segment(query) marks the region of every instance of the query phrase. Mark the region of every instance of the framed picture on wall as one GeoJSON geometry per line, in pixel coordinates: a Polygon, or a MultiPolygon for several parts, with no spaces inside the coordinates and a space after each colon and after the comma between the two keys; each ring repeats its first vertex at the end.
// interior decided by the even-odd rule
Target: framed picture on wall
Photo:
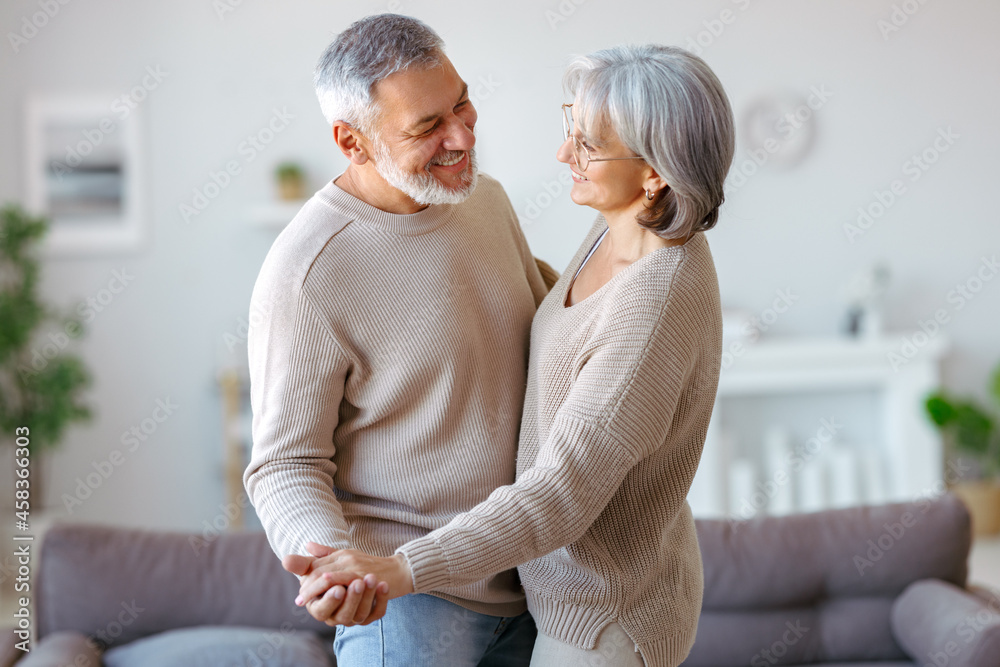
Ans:
{"type": "Polygon", "coordinates": [[[143,247],[148,235],[148,223],[144,208],[144,190],[140,108],[118,103],[114,95],[30,95],[25,106],[26,132],[27,205],[32,212],[47,216],[52,222],[44,244],[45,254],[61,256],[86,256],[135,252],[143,247]]]}

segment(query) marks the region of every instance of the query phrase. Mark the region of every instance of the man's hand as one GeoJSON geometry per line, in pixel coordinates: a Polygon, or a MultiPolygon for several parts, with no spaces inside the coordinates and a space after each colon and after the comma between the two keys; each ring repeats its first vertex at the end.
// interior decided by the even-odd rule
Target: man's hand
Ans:
{"type": "MultiPolygon", "coordinates": [[[[297,597],[296,604],[304,604],[312,617],[331,626],[342,625],[348,626],[368,624],[384,616],[388,600],[389,586],[384,582],[379,583],[373,574],[362,578],[340,576],[335,583],[331,582],[308,601],[297,597]]],[[[299,576],[315,575],[318,567],[322,567],[337,551],[329,547],[310,542],[305,546],[313,556],[309,557],[293,554],[285,556],[282,561],[283,567],[288,571],[299,576]]]]}
{"type": "MultiPolygon", "coordinates": [[[[335,550],[308,542],[306,549],[316,557],[301,583],[300,594],[295,603],[306,606],[312,616],[331,624],[352,625],[356,623],[368,623],[382,617],[387,600],[413,592],[412,577],[408,564],[401,554],[386,558],[371,556],[363,552],[354,550],[335,550]],[[369,596],[375,588],[375,610],[370,614],[362,613],[367,609],[364,597],[369,596]],[[358,599],[357,610],[351,614],[353,600],[358,599]],[[346,585],[346,598],[340,593],[346,585]],[[381,581],[376,588],[376,581],[381,581]]],[[[294,562],[287,564],[293,567],[302,563],[294,562]]]]}

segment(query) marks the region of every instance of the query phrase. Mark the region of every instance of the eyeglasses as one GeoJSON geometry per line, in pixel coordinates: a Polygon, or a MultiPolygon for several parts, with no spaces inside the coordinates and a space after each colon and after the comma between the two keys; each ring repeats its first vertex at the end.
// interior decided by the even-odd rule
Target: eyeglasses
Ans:
{"type": "Polygon", "coordinates": [[[639,156],[600,158],[593,158],[586,146],[584,146],[574,134],[574,124],[571,109],[573,104],[562,104],[563,120],[563,124],[565,135],[564,141],[571,138],[573,142],[574,155],[577,165],[581,171],[586,171],[590,162],[622,160],[645,159],[639,156]]]}

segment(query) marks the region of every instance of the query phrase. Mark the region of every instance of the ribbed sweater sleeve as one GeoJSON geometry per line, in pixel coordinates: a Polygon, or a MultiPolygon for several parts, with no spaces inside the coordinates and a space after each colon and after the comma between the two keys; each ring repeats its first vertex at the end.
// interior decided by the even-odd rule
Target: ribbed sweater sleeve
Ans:
{"type": "Polygon", "coordinates": [[[542,260],[536,258],[532,255],[529,245],[521,227],[517,216],[509,199],[504,191],[502,198],[506,215],[500,217],[511,221],[512,233],[516,240],[521,259],[525,267],[526,276],[534,298],[536,307],[541,304],[548,292],[558,279],[559,275],[552,267],[542,260]]]}
{"type": "Polygon", "coordinates": [[[546,262],[536,257],[535,262],[542,278],[546,293],[551,289],[560,278],[560,274],[546,262]]]}
{"type": "Polygon", "coordinates": [[[248,334],[248,353],[252,371],[251,398],[253,409],[253,456],[244,476],[245,487],[261,521],[273,550],[280,557],[290,554],[308,555],[304,547],[307,540],[338,548],[348,548],[348,524],[333,491],[333,480],[337,467],[333,460],[336,450],[332,436],[338,421],[337,407],[341,402],[349,361],[331,334],[318,317],[307,295],[302,290],[271,300],[263,284],[252,300],[252,308],[268,313],[248,334]]]}
{"type": "Polygon", "coordinates": [[[684,323],[691,315],[683,305],[671,303],[668,284],[661,294],[638,281],[620,286],[609,310],[600,317],[588,345],[579,356],[580,366],[573,385],[557,413],[534,464],[513,485],[501,487],[475,508],[454,518],[451,523],[399,548],[410,564],[416,592],[472,581],[533,559],[578,540],[601,514],[631,469],[642,459],[664,446],[681,390],[695,362],[694,340],[684,334],[684,323]]]}

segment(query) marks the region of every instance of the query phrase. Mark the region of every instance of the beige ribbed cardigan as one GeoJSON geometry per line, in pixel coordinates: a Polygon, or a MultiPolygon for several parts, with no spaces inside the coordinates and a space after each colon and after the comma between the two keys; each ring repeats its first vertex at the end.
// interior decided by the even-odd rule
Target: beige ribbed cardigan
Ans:
{"type": "Polygon", "coordinates": [[[614,620],[622,625],[650,667],[675,666],[686,657],[694,640],[703,592],[702,567],[694,524],[686,496],[698,465],[716,393],[721,360],[721,312],[716,274],[707,240],[700,232],[682,245],[655,250],[627,267],[591,296],[570,307],[564,306],[569,281],[607,224],[599,218],[571,263],[539,308],[532,327],[530,363],[515,484],[497,489],[486,501],[439,529],[400,548],[412,568],[417,592],[476,580],[484,574],[518,565],[530,609],[541,633],[583,648],[592,648],[601,630],[614,620]]]}

